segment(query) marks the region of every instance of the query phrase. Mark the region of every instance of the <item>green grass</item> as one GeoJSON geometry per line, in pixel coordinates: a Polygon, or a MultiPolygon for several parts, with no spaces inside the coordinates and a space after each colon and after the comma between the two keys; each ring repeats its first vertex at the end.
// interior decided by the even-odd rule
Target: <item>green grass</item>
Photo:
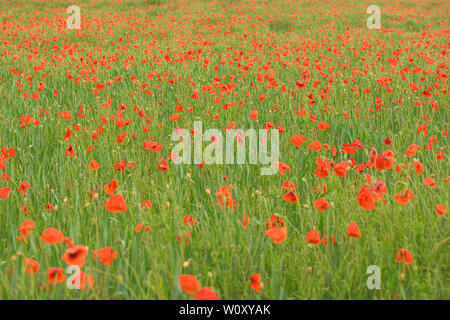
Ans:
{"type": "Polygon", "coordinates": [[[15,148],[17,156],[7,160],[3,173],[9,173],[10,183],[0,182],[0,187],[11,187],[10,199],[0,199],[0,299],[191,299],[178,285],[179,274],[194,274],[203,286],[210,286],[221,299],[390,299],[400,294],[401,299],[449,299],[449,228],[446,216],[435,215],[437,203],[448,204],[449,187],[444,181],[449,175],[448,138],[440,134],[449,129],[448,94],[448,79],[435,79],[438,66],[448,74],[448,35],[448,5],[443,1],[410,3],[395,1],[382,2],[382,27],[390,31],[370,31],[365,28],[367,2],[232,1],[185,1],[179,6],[172,2],[143,0],[134,2],[80,1],[83,29],[78,32],[65,29],[65,2],[16,1],[20,6],[1,3],[0,18],[8,23],[0,35],[0,147],[15,148]],[[261,165],[175,165],[169,161],[170,169],[164,173],[156,168],[160,155],[166,159],[174,145],[169,139],[174,128],[192,129],[194,119],[202,119],[204,128],[222,129],[235,120],[239,128],[263,128],[266,121],[283,126],[281,160],[293,169],[285,175],[260,176],[261,165]],[[39,240],[43,230],[52,227],[60,230],[75,243],[89,246],[89,254],[82,271],[96,279],[91,290],[68,290],[63,282],[44,288],[49,267],[67,268],[62,258],[67,244],[48,245],[39,240]],[[350,167],[346,177],[315,177],[315,160],[319,155],[337,163],[354,158],[358,164],[367,162],[370,148],[395,152],[395,165],[410,164],[402,173],[372,168],[360,173],[350,167]],[[380,202],[369,212],[359,206],[355,196],[366,182],[365,173],[387,184],[386,205],[380,202]],[[190,76],[198,89],[215,84],[214,77],[224,77],[223,84],[235,82],[237,96],[224,94],[220,105],[214,102],[215,95],[201,92],[199,101],[191,98],[194,87],[186,81],[190,76]],[[102,190],[114,177],[120,182],[118,192],[127,200],[128,212],[112,214],[103,207],[109,196],[102,190]],[[266,222],[273,213],[283,217],[289,234],[285,242],[275,245],[265,234],[266,222]],[[99,118],[114,115],[122,102],[128,107],[123,118],[132,120],[128,127],[118,128],[109,120],[97,142],[91,139],[92,132],[101,124],[99,118]],[[102,83],[121,75],[122,80],[94,95],[95,82],[71,81],[65,76],[70,69],[75,79],[83,69],[102,83]],[[237,203],[235,211],[217,206],[214,192],[224,185],[230,186],[237,203]],[[91,251],[110,246],[119,254],[109,267],[91,258],[91,251]],[[321,236],[334,234],[336,245],[311,245],[304,241],[307,232],[315,227],[321,236]],[[367,290],[367,269],[371,264],[381,267],[381,290],[367,290]],[[293,204],[283,201],[282,183],[288,180],[298,185],[299,202],[293,204]],[[33,220],[37,226],[29,235],[29,244],[17,241],[19,227],[24,220],[33,220]],[[294,112],[301,106],[331,127],[320,132],[313,121],[294,112]],[[339,149],[336,157],[323,148],[318,154],[306,146],[316,139],[339,149]],[[352,156],[339,153],[343,143],[351,144],[357,138],[365,147],[352,156]],[[406,205],[397,204],[393,195],[405,189],[413,190],[415,199],[406,205]],[[411,266],[395,262],[399,248],[409,249],[415,260],[411,266]],[[16,83],[21,81],[24,92],[35,93],[40,80],[46,84],[39,99],[23,98],[16,83]],[[272,74],[280,86],[269,88],[257,79],[257,72],[272,74]],[[24,129],[19,127],[21,114],[38,118],[42,124],[24,129]],[[294,86],[305,68],[311,71],[310,83],[302,91],[294,86]],[[26,272],[24,256],[40,262],[40,270],[30,277],[26,272]],[[261,272],[262,291],[258,294],[249,287],[250,275],[261,272]],[[153,117],[148,133],[142,132],[147,123],[132,110],[135,105],[153,117]],[[162,152],[143,150],[142,143],[150,138],[164,145],[162,152]],[[137,164],[134,169],[119,173],[112,166],[120,159],[137,164]],[[358,224],[362,237],[358,239],[345,237],[350,220],[358,224]],[[298,151],[290,142],[290,136],[301,133],[308,138],[298,151]],[[331,204],[324,213],[314,209],[313,202],[321,196],[331,204]],[[409,72],[403,81],[398,71],[405,67],[432,70],[427,74],[409,72]],[[442,85],[428,100],[420,92],[436,82],[442,85]],[[176,80],[174,84],[145,77],[152,71],[176,80]],[[403,155],[412,142],[422,148],[412,159],[403,155]],[[382,77],[392,78],[390,94],[375,81],[382,77]],[[410,50],[401,52],[397,66],[389,67],[389,57],[401,48],[410,50]],[[82,127],[68,140],[62,140],[66,131],[76,122],[82,127]],[[173,61],[181,51],[186,60],[172,64],[163,60],[168,49],[173,61]],[[417,176],[411,165],[415,158],[425,165],[425,171],[417,176]],[[230,63],[241,52],[240,65],[254,64],[247,72],[230,63]],[[314,68],[316,58],[325,73],[334,75],[332,84],[314,68]],[[179,102],[184,109],[178,122],[169,120],[179,102]],[[32,185],[24,198],[16,190],[24,180],[32,185]],[[135,233],[134,228],[141,220],[154,231],[135,233]],[[426,151],[427,140],[434,134],[439,138],[432,151],[426,151]],[[375,107],[375,96],[386,100],[381,111],[368,112],[375,107]],[[416,131],[426,114],[428,137],[416,131]],[[189,245],[178,243],[178,234],[191,233],[189,245]],[[422,180],[431,175],[436,181],[436,188],[425,187],[422,180]],[[75,157],[68,158],[63,155],[70,142],[74,145],[75,157]],[[327,193],[320,195],[314,192],[315,185],[326,183],[327,193]],[[87,165],[94,158],[102,167],[94,173],[87,165]],[[145,81],[153,92],[150,97],[138,88],[145,81]],[[57,112],[70,111],[71,121],[58,119],[57,112]],[[11,67],[33,77],[32,86],[27,81],[28,76],[12,74],[11,67]],[[194,227],[182,223],[186,213],[195,219],[194,227]],[[136,65],[125,70],[124,61],[133,55],[136,65]],[[260,120],[251,122],[249,111],[257,108],[260,120]],[[414,94],[408,85],[412,81],[424,87],[414,94]],[[118,144],[114,139],[124,131],[128,132],[124,143],[118,144]],[[110,98],[114,98],[111,110],[98,107],[110,98]],[[370,89],[370,94],[354,94],[350,88],[370,89]],[[154,207],[146,212],[140,205],[149,199],[154,207]],[[250,219],[248,230],[241,225],[244,212],[250,219]],[[321,99],[320,91],[329,85],[328,100],[321,99]],[[48,201],[58,208],[50,213],[43,208],[48,201]],[[314,93],[316,105],[308,105],[308,92],[314,93]],[[440,109],[431,110],[429,99],[435,99],[440,109]],[[301,69],[303,58],[308,56],[311,66],[301,69]],[[232,109],[222,110],[223,103],[236,102],[232,109]],[[50,115],[39,119],[39,109],[46,109],[50,115]],[[436,151],[442,150],[446,158],[436,161],[436,151]],[[76,117],[81,104],[86,118],[76,117]],[[194,41],[216,41],[208,47],[194,41]],[[421,108],[413,105],[415,98],[425,103],[421,108]],[[90,144],[96,145],[93,154],[85,151],[90,144]],[[261,103],[257,96],[263,92],[268,98],[261,103]],[[360,68],[352,82],[352,67],[360,68]],[[400,96],[403,101],[398,107],[392,102],[400,96]],[[208,68],[203,68],[203,59],[211,59],[208,68]],[[40,71],[34,69],[43,61],[47,63],[40,71]],[[98,193],[97,199],[89,197],[92,189],[98,193]],[[333,106],[333,112],[323,112],[325,106],[333,106]],[[389,135],[391,147],[381,141],[389,135]],[[185,54],[197,49],[191,60],[185,54]],[[29,211],[24,215],[20,205],[26,205],[29,211]],[[130,75],[135,75],[139,82],[131,82],[130,75]],[[213,113],[219,113],[219,120],[212,120],[213,113]],[[313,81],[322,81],[316,89],[313,81]],[[59,98],[52,94],[58,88],[59,98]],[[408,60],[410,52],[415,62],[408,60]]]}

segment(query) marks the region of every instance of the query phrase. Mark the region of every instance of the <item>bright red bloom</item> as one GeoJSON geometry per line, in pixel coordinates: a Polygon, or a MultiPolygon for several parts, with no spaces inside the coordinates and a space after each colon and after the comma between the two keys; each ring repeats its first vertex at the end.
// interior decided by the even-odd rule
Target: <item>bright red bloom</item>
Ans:
{"type": "Polygon", "coordinates": [[[117,252],[110,247],[105,247],[103,248],[92,252],[99,258],[100,262],[101,262],[107,266],[110,266],[113,260],[117,258],[118,255],[117,252]]]}
{"type": "Polygon", "coordinates": [[[41,239],[42,241],[48,244],[56,244],[61,243],[64,239],[63,233],[60,230],[52,228],[51,228],[44,230],[44,231],[41,237],[41,239]]]}
{"type": "Polygon", "coordinates": [[[119,187],[119,185],[116,179],[113,179],[110,183],[109,185],[104,185],[103,189],[107,194],[112,195],[113,195],[114,191],[119,187]]]}
{"type": "Polygon", "coordinates": [[[446,213],[448,212],[448,205],[447,203],[444,209],[444,206],[442,204],[438,204],[437,206],[436,204],[436,213],[438,216],[442,216],[446,213]]]}
{"type": "Polygon", "coordinates": [[[184,292],[188,294],[192,294],[194,293],[200,288],[200,284],[195,276],[192,275],[182,274],[179,277],[179,283],[180,287],[184,292]]]}
{"type": "Polygon", "coordinates": [[[358,227],[355,222],[350,222],[350,223],[347,230],[347,237],[361,238],[361,234],[358,227]]]}
{"type": "Polygon", "coordinates": [[[36,261],[34,259],[28,258],[24,258],[24,260],[26,264],[26,270],[28,275],[30,275],[30,276],[38,271],[40,267],[40,264],[36,261]]]}
{"type": "Polygon", "coordinates": [[[319,234],[317,230],[313,229],[314,230],[309,231],[306,236],[305,238],[305,242],[306,241],[313,244],[317,244],[321,243],[320,235],[319,234]]]}
{"type": "Polygon", "coordinates": [[[284,225],[284,220],[280,217],[276,215],[271,215],[270,219],[266,222],[266,227],[269,229],[275,227],[283,227],[284,225]]]}
{"type": "Polygon", "coordinates": [[[85,263],[86,258],[88,254],[88,247],[86,246],[81,245],[77,245],[67,249],[61,259],[65,261],[68,265],[76,265],[80,267],[81,268],[85,263]]]}
{"type": "Polygon", "coordinates": [[[119,159],[121,160],[118,160],[114,166],[115,169],[120,173],[124,172],[125,171],[127,167],[125,163],[125,160],[123,159],[119,159]]]}
{"type": "Polygon", "coordinates": [[[19,233],[21,234],[24,241],[27,242],[27,236],[31,231],[31,230],[35,228],[35,225],[34,221],[30,220],[25,220],[18,229],[19,233]]]}
{"type": "Polygon", "coordinates": [[[195,300],[219,300],[219,298],[218,297],[210,287],[204,287],[199,290],[195,292],[194,297],[195,300]]]}
{"type": "Polygon", "coordinates": [[[314,173],[317,177],[322,178],[328,177],[330,174],[330,164],[328,160],[327,159],[323,160],[322,159],[318,157],[316,160],[317,167],[314,173]]]}
{"type": "Polygon", "coordinates": [[[372,190],[366,187],[362,187],[360,191],[357,196],[357,200],[360,206],[366,210],[373,210],[375,207],[375,203],[373,202],[377,199],[376,196],[372,190]]]}
{"type": "Polygon", "coordinates": [[[349,164],[347,161],[345,161],[334,165],[333,168],[334,171],[337,176],[341,177],[345,177],[347,173],[347,169],[349,164]]]}
{"type": "Polygon", "coordinates": [[[7,199],[8,199],[11,191],[12,190],[8,187],[2,187],[4,188],[0,188],[0,198],[7,199]]]}
{"type": "Polygon", "coordinates": [[[160,159],[159,157],[159,164],[157,166],[158,170],[163,171],[167,171],[169,168],[168,162],[161,157],[160,159]]]}
{"type": "Polygon", "coordinates": [[[251,120],[258,120],[258,111],[256,109],[252,109],[254,110],[250,111],[250,114],[251,120]]]}
{"type": "Polygon", "coordinates": [[[424,182],[423,180],[424,185],[429,186],[431,188],[435,188],[436,184],[435,186],[435,181],[433,177],[428,177],[424,178],[424,182]]]}
{"type": "Polygon", "coordinates": [[[48,281],[48,283],[60,283],[64,281],[65,280],[64,271],[62,268],[50,268],[47,273],[48,281]]]}
{"type": "Polygon", "coordinates": [[[318,127],[318,129],[322,131],[326,131],[327,128],[330,127],[330,126],[331,125],[326,122],[323,122],[319,123],[317,127],[318,127]]]}
{"type": "Polygon", "coordinates": [[[413,192],[408,189],[400,192],[395,195],[394,198],[399,204],[406,204],[414,199],[414,196],[413,192]]]}
{"type": "Polygon", "coordinates": [[[92,159],[89,165],[90,169],[95,171],[96,170],[100,168],[100,166],[97,162],[97,161],[93,159],[93,161],[92,159]]]}
{"type": "Polygon", "coordinates": [[[126,212],[128,209],[125,200],[123,196],[119,194],[117,194],[110,197],[105,204],[105,209],[110,212],[113,213],[122,212],[126,212]]]}
{"type": "Polygon", "coordinates": [[[324,198],[318,198],[314,203],[314,208],[315,208],[320,211],[324,211],[328,208],[329,204],[324,198]]]}
{"type": "Polygon", "coordinates": [[[216,196],[221,200],[216,203],[216,205],[221,206],[225,205],[229,208],[233,210],[237,209],[236,208],[236,200],[231,198],[231,190],[229,186],[222,186],[222,187],[218,189],[215,193],[215,197],[216,196]]]}
{"type": "Polygon", "coordinates": [[[407,149],[405,155],[407,157],[411,157],[416,155],[414,154],[416,154],[419,149],[420,151],[420,146],[415,144],[411,144],[407,149]]]}
{"type": "Polygon", "coordinates": [[[408,265],[409,265],[413,263],[413,257],[411,253],[411,252],[406,249],[401,248],[397,254],[396,255],[396,261],[398,262],[402,262],[408,265]]]}
{"type": "Polygon", "coordinates": [[[287,202],[296,203],[300,197],[295,191],[289,191],[283,195],[283,200],[287,202]]]}
{"type": "Polygon", "coordinates": [[[250,276],[250,287],[257,292],[259,292],[261,291],[260,284],[261,286],[260,280],[261,276],[260,273],[258,273],[250,276]]]}
{"type": "Polygon", "coordinates": [[[195,222],[193,218],[189,215],[187,215],[183,217],[183,223],[187,225],[191,225],[191,226],[195,224],[195,222]]]}
{"type": "Polygon", "coordinates": [[[66,148],[64,156],[65,155],[67,157],[74,157],[75,155],[74,150],[72,146],[72,144],[73,143],[69,144],[70,145],[66,148]]]}
{"type": "Polygon", "coordinates": [[[141,206],[144,210],[150,210],[148,209],[152,208],[152,204],[151,204],[150,200],[144,200],[141,206]]]}
{"type": "Polygon", "coordinates": [[[297,189],[297,185],[287,180],[288,181],[285,181],[282,185],[281,189],[284,190],[289,190],[293,191],[293,190],[297,189]]]}
{"type": "Polygon", "coordinates": [[[265,231],[265,234],[271,238],[272,238],[273,243],[277,244],[285,241],[287,236],[287,228],[283,227],[274,227],[265,231]]]}
{"type": "Polygon", "coordinates": [[[297,149],[305,142],[306,138],[306,137],[300,134],[298,134],[291,137],[290,141],[297,149]]]}
{"type": "Polygon", "coordinates": [[[414,161],[412,164],[415,168],[416,174],[420,175],[424,170],[424,168],[423,164],[418,161],[414,161]]]}
{"type": "Polygon", "coordinates": [[[18,189],[18,191],[21,195],[25,196],[27,191],[31,186],[27,181],[25,181],[21,183],[18,189]]]}
{"type": "Polygon", "coordinates": [[[322,148],[322,146],[319,140],[316,140],[314,141],[308,145],[308,148],[317,152],[321,150],[322,148]]]}
{"type": "Polygon", "coordinates": [[[157,142],[153,142],[147,141],[143,143],[143,148],[149,150],[156,152],[162,151],[163,145],[157,142]]]}
{"type": "Polygon", "coordinates": [[[383,154],[381,154],[377,156],[375,160],[375,166],[377,170],[390,169],[393,167],[394,163],[393,159],[392,157],[388,157],[383,154]]]}

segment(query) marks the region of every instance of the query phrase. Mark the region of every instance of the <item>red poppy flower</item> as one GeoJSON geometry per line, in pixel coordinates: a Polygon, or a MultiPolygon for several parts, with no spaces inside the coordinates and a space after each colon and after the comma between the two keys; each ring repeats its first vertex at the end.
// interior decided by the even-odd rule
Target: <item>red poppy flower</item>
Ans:
{"type": "Polygon", "coordinates": [[[29,183],[26,181],[25,181],[21,183],[18,189],[18,192],[24,196],[26,195],[27,190],[31,187],[30,183],[29,183]]]}
{"type": "Polygon", "coordinates": [[[407,149],[405,154],[406,156],[407,157],[411,157],[416,155],[414,154],[416,154],[419,149],[420,151],[420,146],[415,144],[411,144],[407,149]]]}
{"type": "Polygon", "coordinates": [[[48,244],[54,244],[61,243],[64,239],[63,233],[60,230],[52,228],[51,228],[44,230],[42,235],[41,238],[42,241],[48,244]]]}
{"type": "Polygon", "coordinates": [[[180,287],[184,292],[188,294],[192,294],[196,292],[200,287],[200,284],[195,276],[186,274],[181,274],[179,277],[179,283],[180,287]]]}
{"type": "Polygon", "coordinates": [[[123,196],[119,194],[117,194],[110,197],[105,204],[105,209],[110,212],[113,213],[122,212],[126,212],[128,209],[125,200],[123,196]]]}
{"type": "Polygon", "coordinates": [[[414,195],[413,192],[408,189],[400,192],[395,195],[394,194],[394,199],[400,204],[406,204],[414,199],[414,195]]]}
{"type": "Polygon", "coordinates": [[[375,195],[374,197],[374,192],[370,189],[366,187],[362,187],[359,192],[357,196],[357,200],[360,206],[366,210],[373,210],[375,207],[374,199],[375,201],[376,197],[375,195]]]}
{"type": "Polygon", "coordinates": [[[288,181],[283,182],[282,186],[281,187],[282,190],[288,190],[295,191],[293,190],[297,189],[297,185],[287,180],[288,181]]]}
{"type": "Polygon", "coordinates": [[[169,168],[169,166],[166,160],[165,161],[162,157],[160,158],[159,159],[159,164],[157,166],[158,170],[163,171],[167,171],[169,168]]]}
{"type": "Polygon", "coordinates": [[[324,211],[328,208],[329,204],[324,198],[318,198],[314,203],[314,208],[315,208],[320,211],[324,211]]]}
{"type": "Polygon", "coordinates": [[[26,264],[26,271],[29,276],[30,274],[30,276],[38,271],[40,267],[40,265],[38,262],[31,258],[24,258],[24,260],[26,264]]]}
{"type": "Polygon", "coordinates": [[[64,271],[62,268],[50,268],[47,273],[48,281],[48,283],[61,283],[65,280],[64,271]]]}
{"type": "Polygon", "coordinates": [[[66,148],[64,156],[65,155],[67,157],[74,157],[75,155],[74,150],[72,146],[72,144],[73,143],[69,144],[70,145],[66,148]]]}
{"type": "Polygon", "coordinates": [[[448,212],[448,205],[447,203],[444,210],[444,206],[442,204],[438,204],[437,206],[436,204],[436,213],[438,216],[442,216],[448,212]]]}
{"type": "Polygon", "coordinates": [[[413,263],[413,257],[411,253],[411,252],[406,249],[401,248],[397,254],[396,255],[396,261],[398,262],[402,262],[408,265],[409,265],[413,263]]]}
{"type": "Polygon", "coordinates": [[[83,245],[77,245],[67,249],[61,259],[65,261],[68,265],[76,265],[80,267],[81,268],[85,263],[86,258],[88,254],[88,247],[83,245]]]}
{"type": "Polygon", "coordinates": [[[105,247],[103,248],[92,252],[99,258],[100,262],[101,262],[107,266],[110,266],[113,260],[117,258],[118,255],[117,252],[110,247],[105,247]]]}
{"type": "Polygon", "coordinates": [[[0,198],[7,199],[8,199],[11,191],[12,190],[8,187],[2,187],[4,188],[0,188],[0,198]]]}
{"type": "Polygon", "coordinates": [[[254,120],[258,120],[258,111],[255,109],[254,109],[250,111],[250,114],[251,120],[256,121],[254,120]]]}
{"type": "Polygon", "coordinates": [[[289,191],[283,195],[283,200],[287,202],[294,203],[296,203],[300,197],[295,191],[289,191]]]}
{"type": "Polygon", "coordinates": [[[318,129],[322,131],[326,131],[327,128],[330,127],[330,124],[329,124],[325,122],[322,122],[318,124],[318,129]]]}
{"type": "Polygon", "coordinates": [[[143,148],[149,150],[156,152],[162,151],[163,145],[157,142],[153,142],[147,141],[143,143],[143,148]]]}
{"type": "Polygon", "coordinates": [[[428,177],[424,178],[424,182],[423,180],[424,185],[429,186],[431,188],[435,188],[436,184],[435,186],[435,181],[433,177],[428,177]]]}
{"type": "Polygon", "coordinates": [[[322,148],[322,146],[319,140],[316,140],[314,141],[308,145],[308,148],[317,152],[321,150],[322,148]]]}
{"type": "Polygon", "coordinates": [[[265,234],[270,237],[275,244],[281,243],[285,241],[287,236],[287,228],[283,227],[274,227],[265,231],[265,234]]]}
{"type": "Polygon", "coordinates": [[[90,169],[94,170],[94,171],[100,168],[100,165],[96,162],[98,161],[92,160],[91,161],[89,165],[90,169]]]}
{"type": "Polygon", "coordinates": [[[412,164],[415,168],[415,170],[416,174],[420,175],[424,170],[424,168],[423,164],[418,161],[414,161],[412,164]]]}
{"type": "Polygon", "coordinates": [[[358,227],[355,222],[350,222],[350,223],[347,230],[347,237],[361,238],[361,234],[358,227]]]}
{"type": "Polygon", "coordinates": [[[330,174],[330,164],[328,160],[327,159],[323,160],[322,159],[318,157],[317,159],[316,157],[316,163],[317,167],[314,173],[317,177],[322,178],[328,177],[330,174]]]}
{"type": "Polygon", "coordinates": [[[199,290],[195,292],[194,297],[195,300],[219,300],[219,298],[218,297],[210,287],[204,287],[199,290]]]}
{"type": "Polygon", "coordinates": [[[284,225],[284,220],[280,217],[276,215],[271,215],[270,219],[266,222],[266,227],[269,229],[275,227],[283,227],[284,225]]]}
{"type": "Polygon", "coordinates": [[[393,159],[382,154],[381,154],[377,156],[375,160],[375,166],[377,170],[390,169],[392,168],[394,164],[393,159]]]}
{"type": "Polygon", "coordinates": [[[261,276],[260,273],[258,273],[250,276],[250,287],[257,292],[259,292],[261,291],[260,284],[261,286],[260,280],[261,276]]]}
{"type": "Polygon", "coordinates": [[[333,168],[334,173],[338,176],[341,177],[345,177],[347,173],[347,169],[349,164],[347,161],[345,161],[334,165],[333,168]]]}
{"type": "Polygon", "coordinates": [[[291,137],[290,141],[297,149],[305,142],[306,138],[306,137],[300,134],[298,134],[291,137]]]}
{"type": "Polygon", "coordinates": [[[306,236],[305,238],[305,242],[306,241],[313,244],[317,244],[321,243],[320,235],[319,234],[317,230],[313,229],[314,230],[309,231],[306,236]]]}
{"type": "Polygon", "coordinates": [[[191,226],[195,224],[195,222],[193,218],[189,215],[187,215],[183,217],[183,223],[187,225],[191,225],[191,226]]]}
{"type": "Polygon", "coordinates": [[[27,236],[31,231],[31,230],[35,228],[35,224],[34,221],[30,220],[25,220],[18,229],[19,233],[22,235],[24,241],[27,242],[27,236]]]}
{"type": "Polygon", "coordinates": [[[116,179],[113,179],[110,183],[109,185],[104,185],[103,189],[107,194],[112,195],[119,186],[119,185],[116,179]]]}
{"type": "Polygon", "coordinates": [[[118,160],[114,166],[115,169],[120,173],[124,172],[125,171],[127,167],[125,163],[125,160],[123,159],[119,159],[121,160],[118,160]]]}
{"type": "Polygon", "coordinates": [[[141,206],[143,208],[145,209],[143,210],[150,210],[148,209],[152,208],[152,204],[151,204],[150,200],[144,200],[141,206]]]}

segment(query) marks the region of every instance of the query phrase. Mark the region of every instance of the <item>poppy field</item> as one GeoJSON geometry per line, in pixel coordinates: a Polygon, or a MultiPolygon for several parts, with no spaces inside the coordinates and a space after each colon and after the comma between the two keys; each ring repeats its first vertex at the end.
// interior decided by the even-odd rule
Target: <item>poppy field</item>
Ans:
{"type": "Polygon", "coordinates": [[[220,299],[279,300],[298,299],[449,299],[449,260],[450,238],[448,218],[450,168],[448,142],[449,121],[450,3],[444,0],[324,1],[264,0],[163,1],[152,0],[6,1],[0,3],[0,299],[220,299]],[[248,146],[245,162],[226,162],[223,142],[230,131],[237,145],[248,146]],[[176,163],[186,152],[176,153],[176,145],[202,138],[199,146],[204,155],[212,144],[214,159],[200,158],[194,142],[191,162],[176,163]],[[252,148],[261,154],[261,145],[280,156],[272,162],[249,161],[252,148]],[[368,6],[379,5],[379,27],[370,29],[368,6]],[[254,147],[248,134],[253,130],[269,134],[254,147]],[[204,132],[214,128],[219,134],[207,136],[193,127],[200,121],[204,132]],[[271,140],[269,133],[275,132],[279,140],[271,140]],[[263,174],[262,168],[273,170],[272,174],[263,174]],[[65,11],[75,5],[75,13],[65,11]]]}

